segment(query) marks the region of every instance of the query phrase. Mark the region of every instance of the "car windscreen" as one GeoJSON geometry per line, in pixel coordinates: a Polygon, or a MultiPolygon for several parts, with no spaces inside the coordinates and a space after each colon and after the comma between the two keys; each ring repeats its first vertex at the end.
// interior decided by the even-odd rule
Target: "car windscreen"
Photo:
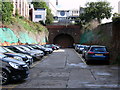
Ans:
{"type": "Polygon", "coordinates": [[[86,50],[89,50],[90,48],[91,47],[87,46],[83,48],[86,50]]]}
{"type": "Polygon", "coordinates": [[[30,46],[25,46],[31,50],[35,49],[34,48],[30,46]]]}
{"type": "Polygon", "coordinates": [[[15,53],[15,52],[5,47],[2,47],[8,52],[15,53]]]}
{"type": "Polygon", "coordinates": [[[105,47],[92,47],[90,51],[97,52],[106,52],[107,51],[105,47]]]}
{"type": "Polygon", "coordinates": [[[0,57],[1,59],[7,56],[5,55],[0,53],[0,57]]]}
{"type": "Polygon", "coordinates": [[[26,50],[22,48],[18,47],[15,48],[23,52],[27,51],[26,50]]]}
{"type": "Polygon", "coordinates": [[[30,51],[30,49],[26,47],[22,46],[19,46],[22,48],[27,51],[30,51]]]}
{"type": "Polygon", "coordinates": [[[84,48],[84,46],[79,46],[79,48],[84,48]]]}
{"type": "Polygon", "coordinates": [[[2,53],[6,53],[7,51],[1,47],[0,48],[0,52],[2,53]]]}

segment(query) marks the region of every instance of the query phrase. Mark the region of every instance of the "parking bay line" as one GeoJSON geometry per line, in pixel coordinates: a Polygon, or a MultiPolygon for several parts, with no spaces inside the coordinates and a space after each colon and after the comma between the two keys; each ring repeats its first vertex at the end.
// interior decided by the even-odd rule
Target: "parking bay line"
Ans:
{"type": "Polygon", "coordinates": [[[79,55],[81,54],[78,54],[74,49],[74,53],[75,51],[76,53],[85,64],[87,65],[83,58],[79,55]]]}
{"type": "Polygon", "coordinates": [[[19,85],[13,85],[15,86],[10,87],[12,86],[8,87],[10,86],[6,87],[8,86],[4,86],[0,87],[2,89],[6,89],[11,90],[17,86],[19,85]]]}
{"type": "Polygon", "coordinates": [[[49,56],[44,56],[44,58],[42,58],[42,60],[39,61],[32,65],[31,68],[35,67],[35,66],[44,60],[43,59],[45,59],[49,56]]]}

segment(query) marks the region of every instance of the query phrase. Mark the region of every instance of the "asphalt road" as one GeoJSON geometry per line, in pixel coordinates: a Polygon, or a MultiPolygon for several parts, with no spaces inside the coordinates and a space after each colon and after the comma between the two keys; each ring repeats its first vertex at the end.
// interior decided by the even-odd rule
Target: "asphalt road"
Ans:
{"type": "Polygon", "coordinates": [[[81,57],[81,55],[77,53],[76,53],[74,49],[62,49],[54,51],[51,55],[49,55],[40,61],[36,62],[30,70],[30,75],[28,79],[24,81],[11,83],[11,84],[3,86],[3,88],[117,88],[118,86],[118,79],[119,81],[118,74],[118,66],[108,65],[87,65],[81,57]]]}

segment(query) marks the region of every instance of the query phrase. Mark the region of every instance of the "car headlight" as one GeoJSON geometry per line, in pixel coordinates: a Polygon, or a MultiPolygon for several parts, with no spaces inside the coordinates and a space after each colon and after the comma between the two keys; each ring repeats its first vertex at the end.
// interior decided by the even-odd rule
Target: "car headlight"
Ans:
{"type": "Polygon", "coordinates": [[[12,62],[9,62],[10,66],[11,66],[16,69],[20,69],[20,65],[12,62]]]}
{"type": "Polygon", "coordinates": [[[15,57],[17,56],[13,57],[15,59],[20,61],[24,61],[23,60],[21,57],[15,57]]]}

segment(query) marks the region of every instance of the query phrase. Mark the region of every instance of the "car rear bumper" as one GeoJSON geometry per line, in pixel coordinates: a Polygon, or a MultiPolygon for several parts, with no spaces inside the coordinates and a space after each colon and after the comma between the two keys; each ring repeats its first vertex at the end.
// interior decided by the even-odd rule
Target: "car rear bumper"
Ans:
{"type": "Polygon", "coordinates": [[[108,61],[109,59],[109,57],[88,57],[85,59],[90,60],[97,60],[108,61]]]}

